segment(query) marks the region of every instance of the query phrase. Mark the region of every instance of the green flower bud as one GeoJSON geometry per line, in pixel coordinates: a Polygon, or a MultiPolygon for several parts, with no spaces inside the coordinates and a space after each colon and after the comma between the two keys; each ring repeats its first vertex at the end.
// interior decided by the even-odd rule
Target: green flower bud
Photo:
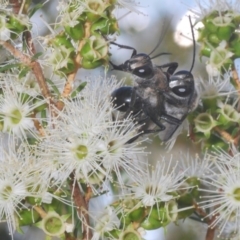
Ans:
{"type": "Polygon", "coordinates": [[[232,52],[234,53],[235,57],[240,57],[240,38],[239,41],[236,42],[231,49],[232,52]]]}
{"type": "Polygon", "coordinates": [[[231,37],[234,32],[234,28],[231,26],[221,26],[223,27],[219,27],[218,30],[217,35],[220,40],[224,40],[228,41],[231,37]]]}
{"type": "Polygon", "coordinates": [[[129,226],[127,225],[131,224],[132,220],[128,214],[126,215],[119,214],[117,215],[121,222],[121,223],[120,227],[129,226]]]}
{"type": "Polygon", "coordinates": [[[60,236],[64,233],[66,229],[66,225],[65,223],[67,218],[69,218],[69,215],[65,215],[61,216],[55,212],[51,211],[52,212],[48,212],[46,216],[41,221],[36,224],[35,225],[40,228],[49,236],[56,236],[56,237],[60,236]]]}
{"type": "Polygon", "coordinates": [[[25,19],[23,22],[23,17],[19,15],[15,16],[16,15],[10,15],[8,16],[7,17],[7,27],[12,31],[15,33],[19,34],[23,32],[23,31],[27,29],[28,25],[25,19]]]}
{"type": "Polygon", "coordinates": [[[195,209],[192,205],[188,205],[187,203],[187,205],[183,203],[179,203],[178,213],[178,217],[176,218],[180,219],[184,219],[188,217],[192,214],[194,213],[195,209]]]}
{"type": "Polygon", "coordinates": [[[91,26],[91,32],[93,33],[99,30],[101,33],[106,35],[113,34],[119,31],[118,24],[116,18],[109,18],[111,19],[105,18],[101,18],[91,26]]]}
{"type": "Polygon", "coordinates": [[[208,41],[215,46],[216,46],[222,41],[218,36],[216,33],[212,33],[208,35],[208,41]]]}
{"type": "Polygon", "coordinates": [[[87,6],[86,5],[87,9],[86,14],[88,20],[92,22],[94,22],[98,20],[98,19],[104,15],[104,11],[110,6],[110,3],[108,1],[102,0],[86,0],[85,2],[87,6]]]}
{"type": "Polygon", "coordinates": [[[213,50],[209,47],[210,46],[202,45],[200,52],[200,56],[210,57],[210,55],[212,51],[213,50]]]}
{"type": "Polygon", "coordinates": [[[143,218],[144,214],[144,208],[142,207],[139,208],[129,213],[129,217],[130,217],[132,221],[134,221],[138,222],[143,218]]]}
{"type": "Polygon", "coordinates": [[[119,240],[142,240],[142,238],[140,234],[135,230],[134,229],[132,225],[130,224],[124,232],[123,230],[120,236],[119,235],[119,240]]]}
{"type": "Polygon", "coordinates": [[[177,212],[178,207],[177,206],[177,202],[176,204],[175,200],[172,200],[166,203],[166,208],[167,218],[172,222],[176,221],[178,213],[177,212]]]}
{"type": "Polygon", "coordinates": [[[98,60],[106,58],[108,53],[108,44],[104,38],[100,35],[92,35],[88,40],[87,38],[86,42],[82,48],[80,52],[80,53],[83,58],[84,59],[89,61],[94,62],[98,60]]]}
{"type": "Polygon", "coordinates": [[[24,209],[20,211],[18,217],[18,222],[19,226],[23,226],[30,225],[33,223],[37,222],[40,218],[40,215],[34,210],[26,209],[24,209]]]}
{"type": "MultiPolygon", "coordinates": [[[[141,223],[141,227],[147,230],[153,230],[158,228],[163,227],[163,223],[161,221],[154,218],[152,218],[148,216],[147,216],[143,222],[141,223]]],[[[169,223],[171,222],[165,222],[164,226],[165,226],[169,223]]]]}
{"type": "Polygon", "coordinates": [[[223,104],[220,109],[217,110],[217,111],[220,115],[218,119],[218,123],[219,122],[224,125],[228,125],[230,121],[231,122],[240,123],[240,113],[234,109],[234,107],[228,104],[223,104]]]}
{"type": "Polygon", "coordinates": [[[218,27],[213,23],[212,19],[207,17],[205,21],[204,20],[204,25],[210,34],[211,33],[216,33],[218,29],[218,27]]]}
{"type": "Polygon", "coordinates": [[[90,61],[86,59],[82,59],[82,63],[81,64],[83,68],[88,69],[93,69],[98,67],[104,64],[105,61],[104,60],[90,61]]]}
{"type": "Polygon", "coordinates": [[[181,203],[187,205],[191,205],[193,202],[194,198],[191,193],[192,192],[188,192],[180,196],[178,200],[176,201],[179,203],[181,203]]]}
{"type": "Polygon", "coordinates": [[[119,239],[119,235],[120,235],[122,231],[121,231],[118,229],[114,229],[114,230],[107,232],[104,233],[104,236],[108,238],[113,239],[111,238],[119,239]]]}
{"type": "Polygon", "coordinates": [[[217,104],[218,98],[214,93],[211,97],[210,94],[207,95],[202,97],[202,102],[204,110],[205,109],[207,109],[212,112],[216,112],[215,111],[217,108],[217,104]]]}
{"type": "Polygon", "coordinates": [[[194,119],[195,127],[195,128],[197,132],[201,132],[208,138],[210,135],[211,129],[218,125],[217,124],[217,123],[209,113],[201,113],[194,119]]]}
{"type": "Polygon", "coordinates": [[[221,139],[218,137],[214,135],[211,135],[209,139],[208,140],[204,142],[204,150],[213,151],[217,151],[215,150],[220,149],[224,151],[228,151],[229,147],[229,144],[225,142],[221,139]]]}
{"type": "Polygon", "coordinates": [[[83,39],[84,35],[84,26],[82,22],[80,22],[73,27],[68,26],[64,26],[64,28],[66,32],[74,41],[78,41],[82,39],[83,39]]]}
{"type": "Polygon", "coordinates": [[[72,53],[74,50],[74,48],[72,44],[70,39],[68,39],[67,35],[64,33],[62,33],[56,36],[55,37],[55,38],[50,41],[50,45],[51,44],[57,47],[62,47],[62,46],[66,47],[66,49],[70,50],[72,53]]]}
{"type": "Polygon", "coordinates": [[[186,181],[189,185],[193,187],[193,188],[190,189],[191,194],[194,198],[198,198],[199,196],[198,186],[200,185],[200,181],[199,178],[195,177],[191,177],[186,180],[186,181]]]}

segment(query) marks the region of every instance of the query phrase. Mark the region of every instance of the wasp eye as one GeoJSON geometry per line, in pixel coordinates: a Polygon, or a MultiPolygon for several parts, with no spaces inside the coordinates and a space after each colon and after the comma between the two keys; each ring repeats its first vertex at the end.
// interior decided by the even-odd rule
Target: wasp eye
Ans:
{"type": "Polygon", "coordinates": [[[191,95],[192,89],[190,86],[176,86],[172,88],[173,93],[174,93],[179,96],[181,97],[185,97],[189,95],[190,93],[191,95]]]}
{"type": "Polygon", "coordinates": [[[154,74],[153,69],[152,67],[146,65],[146,66],[135,68],[132,73],[137,76],[143,78],[149,78],[153,77],[154,74]]]}

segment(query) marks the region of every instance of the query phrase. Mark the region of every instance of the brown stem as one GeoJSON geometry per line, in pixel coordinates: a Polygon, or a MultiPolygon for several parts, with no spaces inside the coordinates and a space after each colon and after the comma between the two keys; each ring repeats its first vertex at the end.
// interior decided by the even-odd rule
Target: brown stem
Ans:
{"type": "Polygon", "coordinates": [[[36,78],[39,85],[41,91],[44,97],[50,101],[50,104],[54,104],[49,90],[44,77],[42,69],[40,65],[37,61],[31,60],[31,58],[17,49],[12,45],[8,42],[0,40],[0,44],[16,58],[20,60],[20,62],[27,66],[31,68],[36,78]]]}
{"type": "Polygon", "coordinates": [[[206,235],[205,240],[213,240],[214,238],[215,232],[215,228],[211,226],[215,219],[215,217],[210,218],[205,216],[207,216],[207,213],[201,208],[199,206],[195,201],[193,204],[193,205],[196,211],[200,216],[204,217],[205,221],[208,225],[208,227],[206,235]]]}
{"type": "Polygon", "coordinates": [[[42,217],[40,218],[43,218],[48,214],[39,206],[33,206],[34,210],[42,217]]]}
{"type": "MultiPolygon", "coordinates": [[[[63,98],[67,98],[70,94],[72,91],[73,85],[77,72],[81,66],[82,56],[81,58],[80,52],[87,38],[88,39],[90,36],[90,30],[91,24],[88,22],[86,22],[84,26],[84,37],[79,43],[75,59],[74,60],[75,68],[73,72],[68,75],[67,81],[64,88],[62,95],[63,98]]],[[[58,101],[57,104],[57,108],[60,110],[62,110],[64,106],[64,104],[62,101],[58,101]]]]}
{"type": "Polygon", "coordinates": [[[25,40],[28,47],[29,52],[33,55],[36,53],[36,50],[32,40],[31,32],[28,30],[24,32],[23,35],[23,39],[25,40]]]}
{"type": "Polygon", "coordinates": [[[23,1],[21,0],[9,0],[9,4],[11,5],[13,12],[13,13],[18,14],[21,7],[23,1]]]}
{"type": "Polygon", "coordinates": [[[37,129],[41,136],[45,136],[45,132],[44,129],[40,123],[36,118],[36,114],[34,112],[31,117],[33,118],[33,122],[36,129],[37,129]]]}
{"type": "MultiPolygon", "coordinates": [[[[236,89],[238,92],[239,98],[240,96],[240,79],[239,79],[237,71],[234,69],[232,71],[233,82],[234,81],[236,89]]],[[[240,101],[238,101],[237,110],[239,113],[240,111],[240,101]]]]}
{"type": "Polygon", "coordinates": [[[65,240],[76,240],[78,239],[74,237],[69,234],[70,233],[65,232],[64,235],[65,233],[65,240]]]}
{"type": "Polygon", "coordinates": [[[85,200],[87,205],[88,205],[90,200],[92,196],[92,188],[88,186],[87,189],[87,191],[85,195],[85,200]]]}
{"type": "Polygon", "coordinates": [[[233,143],[236,147],[238,144],[238,138],[234,138],[227,132],[218,127],[214,127],[213,130],[217,132],[226,142],[231,143],[233,143]]]}
{"type": "Polygon", "coordinates": [[[91,240],[92,236],[92,233],[90,227],[90,222],[88,212],[88,205],[84,197],[81,192],[77,183],[75,180],[75,175],[73,172],[70,176],[71,180],[70,181],[70,186],[72,190],[72,194],[74,202],[77,207],[77,211],[79,215],[82,220],[83,230],[83,236],[82,240],[91,240]]]}

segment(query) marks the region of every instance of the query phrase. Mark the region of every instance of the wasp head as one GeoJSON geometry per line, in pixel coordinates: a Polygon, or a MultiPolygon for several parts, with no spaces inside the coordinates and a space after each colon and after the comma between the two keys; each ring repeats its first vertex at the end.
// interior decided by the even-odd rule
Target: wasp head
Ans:
{"type": "Polygon", "coordinates": [[[153,77],[154,75],[154,71],[152,62],[149,56],[149,55],[141,53],[133,56],[128,60],[124,63],[120,65],[116,65],[111,62],[110,62],[113,68],[113,69],[131,73],[141,78],[146,78],[148,79],[153,77]]]}

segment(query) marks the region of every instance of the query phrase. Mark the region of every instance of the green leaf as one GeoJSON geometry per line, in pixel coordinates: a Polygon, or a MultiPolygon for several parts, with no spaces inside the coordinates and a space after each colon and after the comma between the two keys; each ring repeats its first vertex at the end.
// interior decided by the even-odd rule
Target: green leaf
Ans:
{"type": "Polygon", "coordinates": [[[2,66],[0,66],[0,72],[3,72],[10,69],[21,66],[21,64],[19,63],[13,63],[15,64],[10,64],[2,66]]]}
{"type": "Polygon", "coordinates": [[[88,82],[83,82],[72,92],[71,97],[71,98],[75,98],[78,93],[83,90],[87,83],[88,82]]]}
{"type": "Polygon", "coordinates": [[[29,67],[25,67],[22,69],[21,70],[18,76],[20,78],[22,78],[26,76],[26,75],[30,70],[30,68],[29,67]]]}
{"type": "Polygon", "coordinates": [[[40,3],[38,4],[37,4],[32,8],[29,9],[28,14],[29,18],[31,18],[37,10],[38,10],[43,7],[44,3],[40,3]]]}
{"type": "Polygon", "coordinates": [[[34,55],[31,59],[33,61],[38,59],[43,53],[41,52],[39,52],[35,54],[34,55]]]}
{"type": "Polygon", "coordinates": [[[50,79],[46,79],[46,81],[52,88],[55,94],[56,93],[59,97],[61,94],[59,90],[56,86],[50,79]]]}

